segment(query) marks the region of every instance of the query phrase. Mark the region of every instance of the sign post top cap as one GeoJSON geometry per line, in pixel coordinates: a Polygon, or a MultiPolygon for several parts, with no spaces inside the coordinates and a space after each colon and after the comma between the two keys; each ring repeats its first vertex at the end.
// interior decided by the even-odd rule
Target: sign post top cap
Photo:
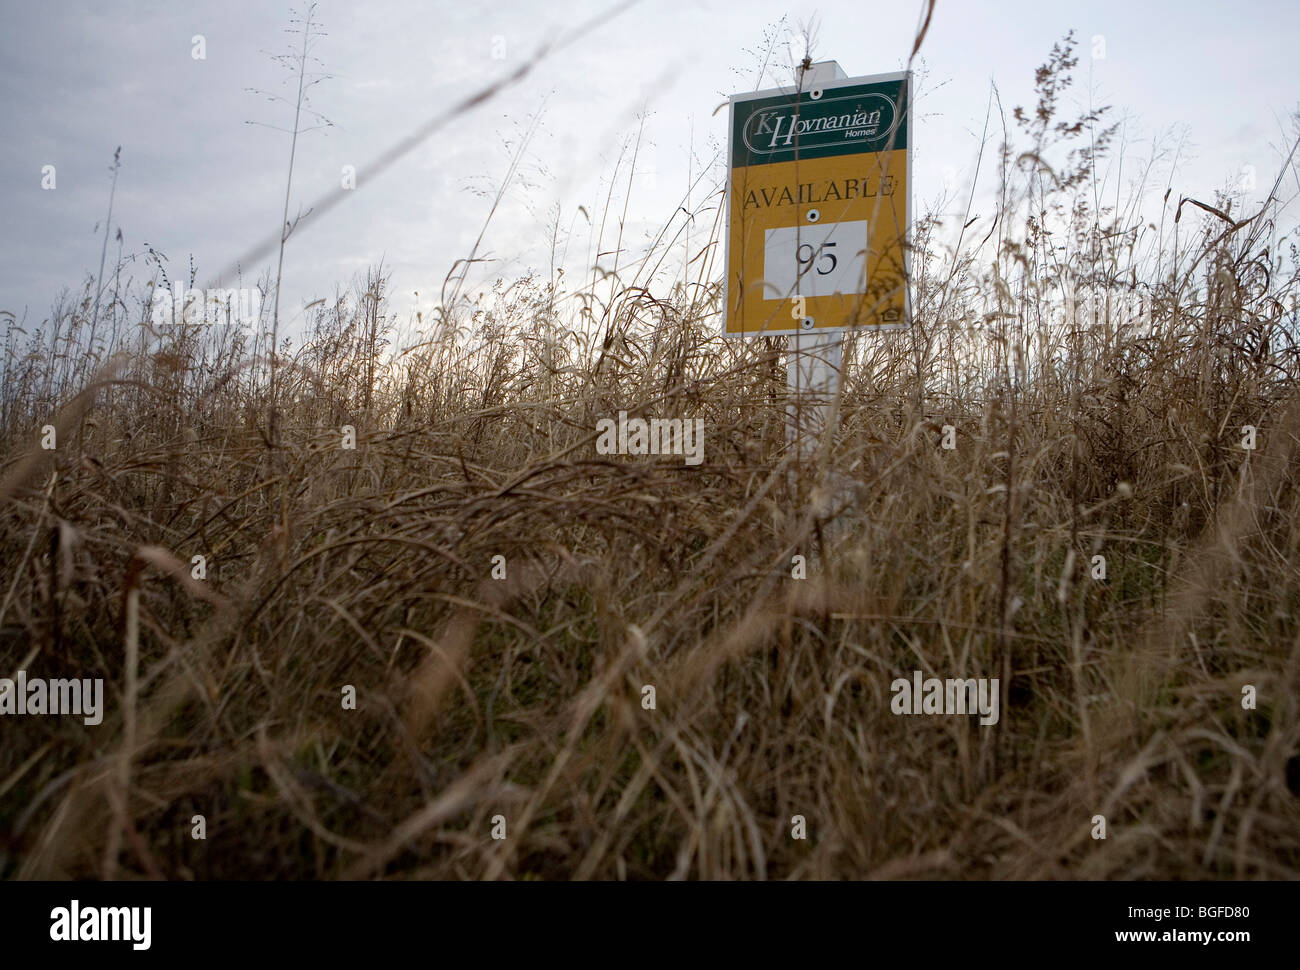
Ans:
{"type": "Polygon", "coordinates": [[[835,60],[825,60],[814,63],[805,70],[801,64],[799,68],[803,75],[803,80],[807,83],[847,79],[848,75],[835,60]]]}

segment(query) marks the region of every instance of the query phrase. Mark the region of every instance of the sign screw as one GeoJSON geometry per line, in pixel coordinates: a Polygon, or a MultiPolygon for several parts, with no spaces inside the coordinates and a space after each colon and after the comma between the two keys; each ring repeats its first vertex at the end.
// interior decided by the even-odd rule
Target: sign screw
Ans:
{"type": "Polygon", "coordinates": [[[810,223],[816,223],[820,217],[819,209],[809,209],[805,216],[810,223]]]}
{"type": "Polygon", "coordinates": [[[801,321],[801,328],[804,330],[811,330],[814,328],[815,320],[811,317],[804,317],[801,321]]]}

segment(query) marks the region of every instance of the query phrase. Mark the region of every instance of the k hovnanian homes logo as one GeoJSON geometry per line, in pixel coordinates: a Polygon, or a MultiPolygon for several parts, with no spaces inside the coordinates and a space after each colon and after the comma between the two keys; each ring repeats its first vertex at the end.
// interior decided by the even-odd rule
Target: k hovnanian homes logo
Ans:
{"type": "Polygon", "coordinates": [[[778,95],[738,103],[733,134],[733,166],[749,166],[858,153],[906,149],[907,126],[901,124],[907,109],[907,84],[898,80],[873,84],[778,95]]]}

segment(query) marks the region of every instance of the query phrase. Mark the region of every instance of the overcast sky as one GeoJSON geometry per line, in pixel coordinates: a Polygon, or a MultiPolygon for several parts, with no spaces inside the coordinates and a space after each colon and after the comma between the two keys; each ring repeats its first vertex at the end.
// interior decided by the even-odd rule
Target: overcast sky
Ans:
{"type": "MultiPolygon", "coordinates": [[[[817,18],[816,59],[836,59],[851,77],[902,69],[917,25],[920,0],[642,0],[539,65],[523,80],[455,119],[386,171],[371,178],[367,164],[455,101],[515,71],[543,46],[614,5],[614,0],[448,3],[437,0],[320,1],[316,13],[325,33],[313,51],[330,77],[311,89],[311,104],[335,125],[299,138],[293,210],[338,187],[344,165],[356,166],[358,187],[343,203],[304,225],[287,247],[284,306],[301,308],[381,260],[392,272],[393,309],[429,308],[453,260],[468,253],[524,133],[536,117],[532,138],[484,244],[477,281],[550,270],[550,218],[558,203],[560,241],[576,273],[588,258],[588,227],[577,206],[599,215],[621,145],[646,114],[638,177],[628,207],[626,238],[634,245],[672,213],[694,172],[725,143],[725,111],[713,113],[728,93],[755,88],[765,31],[785,17],[792,28],[817,18]]],[[[292,109],[247,91],[253,87],[293,97],[285,71],[268,56],[289,49],[290,4],[257,0],[42,0],[36,3],[0,0],[0,308],[39,324],[62,286],[76,287],[98,268],[113,151],[123,146],[112,225],[122,228],[124,255],[143,254],[147,243],[166,255],[172,279],[184,278],[192,257],[202,285],[274,232],[280,220],[289,143],[285,133],[247,122],[289,127],[292,109]],[[41,189],[45,165],[56,166],[56,189],[41,189]],[[201,34],[205,57],[195,59],[194,36],[201,34]]],[[[923,212],[946,180],[962,184],[970,175],[992,80],[1007,107],[1032,103],[1032,73],[1067,29],[1079,37],[1079,83],[1070,96],[1109,104],[1129,121],[1127,152],[1134,169],[1162,132],[1186,132],[1174,192],[1207,199],[1253,165],[1261,198],[1279,168],[1300,94],[1300,5],[1291,0],[1257,0],[1253,3],[1005,0],[941,0],[924,44],[914,137],[914,199],[923,212]]],[[[789,55],[779,46],[769,76],[788,81],[789,55]]],[[[245,267],[247,281],[273,262],[269,256],[245,267]]],[[[148,278],[141,258],[128,271],[148,278]]]]}

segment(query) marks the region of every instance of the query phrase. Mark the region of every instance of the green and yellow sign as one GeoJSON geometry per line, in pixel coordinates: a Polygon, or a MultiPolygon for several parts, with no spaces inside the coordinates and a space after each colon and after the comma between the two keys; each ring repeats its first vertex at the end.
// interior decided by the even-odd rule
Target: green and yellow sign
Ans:
{"type": "Polygon", "coordinates": [[[803,91],[765,91],[731,97],[729,211],[725,335],[748,335],[835,331],[856,327],[891,328],[905,326],[909,318],[907,237],[910,218],[911,75],[898,74],[830,81],[803,91]]]}

